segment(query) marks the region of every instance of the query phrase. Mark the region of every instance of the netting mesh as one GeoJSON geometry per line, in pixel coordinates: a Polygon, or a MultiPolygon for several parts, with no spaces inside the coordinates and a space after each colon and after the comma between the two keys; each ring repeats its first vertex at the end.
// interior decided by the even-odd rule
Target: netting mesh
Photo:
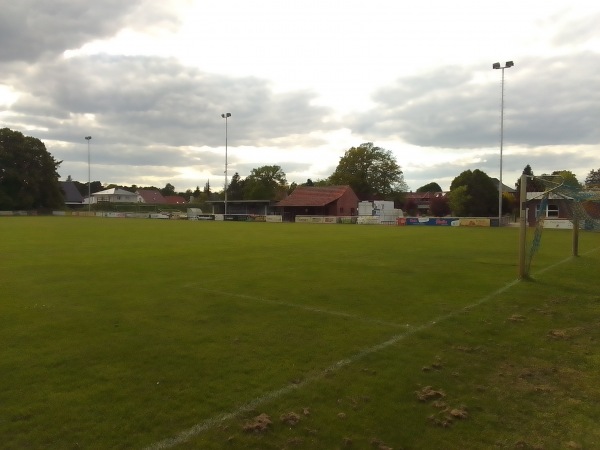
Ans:
{"type": "Polygon", "coordinates": [[[577,220],[580,227],[584,229],[600,231],[600,189],[583,189],[582,186],[565,183],[561,176],[543,176],[539,177],[534,177],[536,182],[543,186],[544,195],[548,195],[550,199],[560,200],[561,218],[566,218],[572,221],[577,220]]]}
{"type": "Polygon", "coordinates": [[[527,259],[527,273],[529,273],[531,263],[535,254],[538,250],[540,246],[543,229],[546,215],[545,212],[548,204],[549,192],[544,192],[541,200],[540,205],[536,212],[536,226],[533,238],[530,247],[527,259]]]}
{"type": "Polygon", "coordinates": [[[539,192],[532,198],[540,201],[536,213],[536,225],[533,237],[530,244],[526,262],[527,272],[528,273],[534,256],[540,247],[542,234],[545,225],[545,221],[549,216],[549,206],[550,202],[554,203],[556,208],[553,212],[556,213],[556,218],[569,220],[581,229],[600,231],[600,189],[584,189],[578,185],[571,185],[565,182],[561,176],[544,176],[533,178],[531,185],[535,186],[539,192]]]}

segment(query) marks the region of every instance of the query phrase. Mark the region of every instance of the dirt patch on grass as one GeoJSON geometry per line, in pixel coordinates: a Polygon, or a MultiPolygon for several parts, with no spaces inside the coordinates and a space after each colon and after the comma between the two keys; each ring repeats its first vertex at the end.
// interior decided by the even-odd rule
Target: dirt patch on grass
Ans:
{"type": "Polygon", "coordinates": [[[524,322],[526,318],[524,316],[516,314],[514,314],[508,318],[509,321],[516,322],[524,322]]]}
{"type": "Polygon", "coordinates": [[[263,413],[246,422],[242,427],[243,431],[248,432],[260,433],[265,432],[269,429],[272,424],[271,418],[267,414],[263,413]]]}
{"type": "Polygon", "coordinates": [[[447,397],[444,391],[435,389],[431,386],[425,386],[420,390],[415,392],[419,401],[425,402],[434,399],[447,397]]]}
{"type": "Polygon", "coordinates": [[[294,412],[289,412],[282,414],[280,417],[281,422],[285,424],[290,426],[294,426],[299,423],[300,419],[300,415],[294,412]]]}
{"type": "Polygon", "coordinates": [[[548,337],[555,339],[569,339],[578,337],[583,334],[590,330],[583,327],[573,327],[575,328],[559,329],[553,329],[548,332],[548,337]]]}

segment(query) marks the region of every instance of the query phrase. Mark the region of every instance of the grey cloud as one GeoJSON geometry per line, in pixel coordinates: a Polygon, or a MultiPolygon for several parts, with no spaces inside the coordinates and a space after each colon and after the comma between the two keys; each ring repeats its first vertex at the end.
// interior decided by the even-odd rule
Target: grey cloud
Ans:
{"type": "MultiPolygon", "coordinates": [[[[556,151],[546,148],[535,151],[527,149],[514,150],[503,156],[503,183],[508,186],[514,187],[526,165],[531,165],[535,175],[549,174],[557,170],[571,170],[582,183],[589,171],[597,165],[597,161],[585,154],[580,154],[575,147],[570,151],[563,149],[556,151]]],[[[445,163],[424,167],[405,167],[405,178],[411,189],[415,191],[418,187],[433,181],[438,182],[443,189],[448,189],[453,179],[464,171],[478,169],[483,171],[491,177],[499,178],[499,154],[486,154],[482,152],[479,156],[479,162],[459,163],[455,162],[445,163]]]]}
{"type": "MultiPolygon", "coordinates": [[[[377,103],[373,110],[350,119],[354,129],[367,135],[372,134],[390,138],[399,137],[410,143],[423,146],[459,148],[493,147],[499,140],[500,104],[500,74],[498,70],[498,83],[487,84],[475,83],[473,76],[483,69],[478,67],[439,69],[421,77],[404,78],[374,94],[373,99],[377,103]]],[[[565,56],[559,60],[535,58],[515,62],[515,67],[505,71],[505,138],[507,142],[527,146],[561,144],[588,144],[600,141],[600,129],[597,125],[597,113],[600,100],[600,55],[593,53],[565,56]]]]}
{"type": "Polygon", "coordinates": [[[125,26],[139,29],[160,26],[167,28],[178,22],[177,18],[158,2],[150,0],[113,0],[91,1],[69,0],[20,0],[3,2],[0,18],[0,61],[34,61],[43,57],[52,58],[70,49],[76,49],[89,41],[112,36],[125,26]]]}
{"type": "Polygon", "coordinates": [[[600,23],[600,13],[596,13],[576,20],[570,21],[563,26],[555,35],[553,39],[554,45],[559,46],[580,44],[592,40],[597,37],[598,24],[600,23]]]}
{"type": "Polygon", "coordinates": [[[155,57],[99,56],[65,59],[34,66],[21,77],[13,76],[13,82],[20,91],[27,92],[10,109],[14,115],[24,114],[48,130],[44,138],[77,142],[82,133],[101,136],[105,142],[136,145],[201,146],[222,146],[224,139],[224,123],[221,112],[231,112],[229,141],[233,146],[249,145],[258,146],[269,145],[287,136],[297,135],[300,140],[311,131],[333,129],[339,126],[333,123],[326,123],[322,120],[329,112],[328,108],[311,105],[315,93],[302,91],[274,94],[265,80],[251,77],[234,78],[209,74],[182,65],[174,60],[155,57]],[[86,125],[85,114],[94,114],[94,125],[86,125]]]}

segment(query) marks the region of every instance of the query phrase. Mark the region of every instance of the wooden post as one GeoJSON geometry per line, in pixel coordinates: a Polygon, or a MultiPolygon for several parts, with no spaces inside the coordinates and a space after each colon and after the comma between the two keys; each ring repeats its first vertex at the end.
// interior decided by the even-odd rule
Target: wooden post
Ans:
{"type": "Polygon", "coordinates": [[[572,246],[572,256],[576,257],[578,256],[578,252],[579,230],[579,221],[577,218],[573,218],[573,225],[572,246]]]}
{"type": "Polygon", "coordinates": [[[519,278],[521,279],[528,278],[529,275],[526,263],[526,243],[527,221],[527,193],[526,189],[527,185],[527,175],[523,174],[522,173],[520,183],[520,224],[519,247],[519,278]]]}

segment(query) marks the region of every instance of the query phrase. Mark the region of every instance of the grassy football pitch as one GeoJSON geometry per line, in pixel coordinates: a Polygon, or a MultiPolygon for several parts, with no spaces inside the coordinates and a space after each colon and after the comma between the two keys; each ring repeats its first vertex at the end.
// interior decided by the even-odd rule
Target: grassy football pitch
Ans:
{"type": "Polygon", "coordinates": [[[600,383],[600,233],[580,232],[580,258],[571,258],[571,231],[545,230],[531,273],[535,281],[517,282],[518,229],[320,225],[51,217],[4,217],[0,219],[0,375],[0,447],[9,449],[130,448],[373,449],[600,448],[600,383]]]}

